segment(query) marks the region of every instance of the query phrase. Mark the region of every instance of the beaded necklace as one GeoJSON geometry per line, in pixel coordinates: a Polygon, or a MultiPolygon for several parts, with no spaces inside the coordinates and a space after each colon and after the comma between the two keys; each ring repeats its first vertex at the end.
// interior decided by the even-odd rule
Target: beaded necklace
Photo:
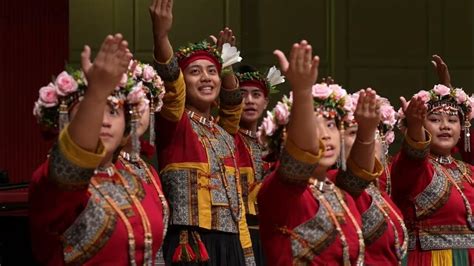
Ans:
{"type": "MultiPolygon", "coordinates": [[[[150,223],[145,211],[142,205],[133,192],[130,191],[130,188],[128,183],[122,175],[116,170],[114,166],[111,166],[125,190],[137,209],[140,215],[144,232],[144,265],[149,266],[153,264],[152,247],[152,232],[150,223]]],[[[91,182],[94,188],[96,189],[119,216],[125,225],[127,231],[128,239],[129,255],[130,265],[136,266],[137,265],[135,256],[136,244],[133,228],[130,222],[124,212],[120,208],[110,195],[109,195],[104,191],[102,190],[102,186],[95,178],[91,178],[91,182]]]]}
{"type": "MultiPolygon", "coordinates": [[[[217,158],[219,162],[219,169],[221,173],[220,177],[225,191],[226,197],[229,203],[229,207],[231,208],[231,213],[233,220],[237,223],[240,221],[242,212],[241,205],[242,195],[240,183],[240,174],[239,169],[234,152],[229,143],[223,137],[223,141],[229,152],[230,152],[234,167],[235,181],[235,185],[237,192],[237,208],[236,206],[237,215],[232,211],[232,207],[231,192],[228,184],[226,170],[225,166],[224,159],[218,156],[218,152],[207,135],[204,132],[196,132],[199,133],[200,141],[202,138],[204,147],[209,146],[217,158]],[[209,145],[205,145],[204,141],[205,142],[209,145]]],[[[200,129],[203,131],[205,130],[211,133],[214,138],[217,139],[216,132],[220,132],[215,126],[213,119],[210,120],[192,111],[188,110],[187,111],[188,116],[193,120],[206,127],[200,129]]]]}
{"type": "Polygon", "coordinates": [[[359,251],[356,263],[359,266],[364,264],[365,246],[363,234],[361,229],[355,218],[337,189],[336,190],[335,185],[327,179],[324,181],[319,181],[315,178],[310,186],[311,190],[312,189],[314,197],[325,206],[329,213],[329,217],[332,221],[335,226],[340,238],[343,249],[343,262],[344,266],[351,265],[350,261],[349,246],[347,242],[347,239],[337,218],[334,210],[329,202],[324,195],[326,191],[327,192],[334,193],[340,205],[344,210],[349,217],[352,223],[356,230],[358,237],[359,247],[359,251]]]}
{"type": "MultiPolygon", "coordinates": [[[[169,207],[166,199],[162,190],[159,186],[147,164],[139,156],[137,162],[136,162],[141,169],[144,169],[148,178],[146,178],[147,181],[151,181],[158,195],[162,207],[163,227],[164,225],[163,234],[163,241],[166,235],[168,227],[169,215],[169,207]]],[[[122,163],[128,172],[135,176],[137,178],[139,178],[137,173],[133,170],[132,165],[134,163],[126,159],[132,157],[122,156],[122,152],[125,156],[126,152],[122,151],[119,157],[119,159],[122,163]]]]}
{"type": "Polygon", "coordinates": [[[396,255],[400,266],[402,260],[405,256],[407,251],[408,243],[408,233],[404,222],[402,218],[385,199],[380,193],[378,189],[374,185],[370,185],[368,191],[371,196],[377,207],[382,213],[385,218],[390,224],[394,232],[395,247],[396,255]],[[403,242],[400,246],[400,241],[397,227],[396,227],[394,222],[389,215],[389,212],[393,213],[400,225],[402,229],[403,237],[403,242]],[[383,207],[379,200],[383,201],[383,207]],[[386,208],[388,208],[388,213],[386,208]]]}

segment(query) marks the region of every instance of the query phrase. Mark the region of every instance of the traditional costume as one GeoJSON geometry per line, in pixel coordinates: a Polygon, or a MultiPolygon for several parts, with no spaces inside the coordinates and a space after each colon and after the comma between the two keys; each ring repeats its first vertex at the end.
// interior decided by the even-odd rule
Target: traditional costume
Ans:
{"type": "MultiPolygon", "coordinates": [[[[260,241],[258,220],[257,216],[258,212],[257,195],[269,167],[267,162],[263,161],[263,148],[259,141],[256,133],[241,127],[235,137],[236,146],[239,153],[240,167],[240,173],[242,189],[242,194],[247,213],[246,217],[251,237],[253,249],[257,265],[265,265],[264,255],[260,241]]],[[[269,93],[275,91],[277,85],[284,82],[284,77],[281,76],[281,72],[274,66],[268,70],[267,76],[263,76],[259,71],[241,72],[236,74],[239,80],[240,87],[254,87],[260,90],[266,99],[269,93]]]]}
{"type": "MultiPolygon", "coordinates": [[[[407,261],[408,265],[474,265],[474,220],[472,216],[472,211],[474,204],[474,188],[472,178],[472,166],[449,156],[441,156],[430,153],[430,146],[431,138],[427,132],[428,139],[424,142],[413,141],[409,136],[405,136],[401,152],[393,159],[392,174],[392,197],[402,211],[409,233],[409,249],[407,261]]],[[[463,128],[465,141],[469,144],[469,122],[472,118],[472,107],[474,99],[470,98],[460,89],[451,89],[442,85],[436,85],[431,91],[421,91],[415,95],[425,101],[428,107],[428,113],[445,113],[449,115],[458,115],[463,128]]]]}
{"type": "Polygon", "coordinates": [[[185,108],[186,89],[182,70],[193,61],[203,59],[210,61],[217,67],[219,74],[224,66],[220,54],[213,45],[202,42],[178,50],[174,56],[164,63],[156,63],[157,73],[165,80],[166,93],[163,99],[164,105],[156,121],[157,135],[157,152],[161,176],[166,195],[171,205],[170,229],[164,247],[165,261],[189,265],[208,263],[212,265],[254,265],[254,260],[251,242],[246,222],[240,179],[238,154],[232,134],[237,132],[240,118],[242,98],[238,89],[230,90],[220,89],[220,113],[219,126],[213,118],[209,119],[185,108]]]}
{"type": "MultiPolygon", "coordinates": [[[[40,89],[40,98],[35,104],[34,114],[44,128],[60,131],[59,139],[50,152],[48,158],[34,173],[31,182],[29,195],[30,207],[30,218],[33,252],[39,263],[47,265],[152,265],[156,254],[161,246],[165,233],[168,213],[166,201],[163,196],[158,179],[152,178],[147,183],[122,167],[113,165],[107,168],[98,168],[106,153],[101,142],[95,152],[86,151],[77,145],[70,136],[67,127],[70,109],[80,100],[87,86],[87,82],[80,71],[61,72],[54,83],[40,89]]],[[[108,98],[108,103],[114,110],[126,104],[127,93],[136,92],[142,88],[131,76],[124,76],[125,83],[108,98]]]]}
{"type": "MultiPolygon", "coordinates": [[[[311,177],[324,150],[324,145],[320,143],[320,150],[318,155],[302,151],[290,141],[286,141],[283,148],[275,171],[265,179],[258,195],[260,226],[262,240],[267,260],[270,265],[364,265],[365,247],[362,229],[361,217],[351,196],[339,188],[327,178],[323,181],[317,180],[311,177]]],[[[344,120],[352,102],[347,95],[346,91],[338,86],[318,84],[313,87],[315,111],[328,118],[334,118],[339,124],[344,120]]],[[[272,147],[280,150],[275,143],[281,143],[284,135],[283,127],[288,123],[288,117],[283,110],[289,110],[292,102],[291,96],[276,104],[282,107],[269,112],[261,128],[262,135],[268,147],[272,147]]],[[[354,174],[360,175],[369,180],[373,180],[373,174],[357,168],[355,164],[349,164],[349,171],[345,172],[345,179],[354,174]]]]}

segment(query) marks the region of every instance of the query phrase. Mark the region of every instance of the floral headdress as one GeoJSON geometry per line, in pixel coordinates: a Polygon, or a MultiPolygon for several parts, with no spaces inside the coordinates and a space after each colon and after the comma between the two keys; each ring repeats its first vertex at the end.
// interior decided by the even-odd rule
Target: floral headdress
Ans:
{"type": "MultiPolygon", "coordinates": [[[[43,130],[55,134],[59,133],[69,122],[69,111],[77,102],[81,101],[87,87],[87,82],[82,71],[69,68],[67,70],[62,72],[51,82],[46,86],[40,88],[38,100],[34,104],[33,114],[36,118],[43,130]]],[[[108,98],[108,102],[112,108],[117,109],[121,107],[125,102],[125,93],[117,88],[108,98]]]]}
{"type": "MultiPolygon", "coordinates": [[[[149,108],[150,112],[149,143],[154,146],[155,138],[155,132],[154,128],[155,118],[155,113],[160,111],[163,105],[163,99],[165,92],[165,88],[164,83],[153,67],[151,65],[145,64],[136,60],[132,60],[129,65],[129,69],[126,75],[128,77],[123,77],[122,81],[127,80],[131,81],[131,84],[127,84],[129,92],[126,99],[135,107],[131,109],[135,114],[136,122],[138,122],[138,114],[143,112],[143,108],[149,108]],[[145,97],[141,102],[140,97],[145,97]],[[127,78],[131,76],[131,80],[127,78]]],[[[139,148],[139,143],[138,136],[132,135],[132,141],[137,147],[134,148],[138,156],[139,148]]],[[[124,83],[120,84],[124,87],[124,83]]]]}
{"type": "Polygon", "coordinates": [[[285,82],[284,76],[282,76],[280,71],[273,65],[268,71],[266,76],[263,76],[260,72],[256,71],[250,72],[236,73],[237,78],[239,79],[240,87],[249,86],[254,86],[262,90],[266,98],[269,93],[274,93],[278,92],[275,87],[280,84],[285,82]]]}
{"type": "MultiPolygon", "coordinates": [[[[314,110],[327,118],[334,119],[339,123],[341,131],[345,130],[342,122],[348,119],[347,115],[352,107],[352,101],[346,90],[336,84],[329,85],[325,83],[322,83],[313,85],[312,91],[314,110]]],[[[259,128],[258,133],[260,141],[261,141],[268,153],[280,152],[282,140],[283,142],[284,128],[288,124],[292,103],[292,95],[290,92],[290,97],[284,96],[282,100],[278,102],[274,109],[271,112],[267,110],[267,115],[263,120],[262,124],[259,128]]],[[[345,156],[343,146],[344,148],[343,138],[341,138],[341,156],[345,156]]],[[[341,166],[345,169],[345,163],[341,166]]]]}
{"type": "Polygon", "coordinates": [[[215,64],[218,69],[219,74],[223,68],[230,66],[236,63],[241,61],[240,53],[236,47],[232,46],[228,43],[223,44],[222,49],[222,53],[218,51],[217,46],[208,42],[204,40],[200,42],[192,44],[191,43],[184,47],[179,48],[175,55],[177,57],[179,66],[183,70],[192,62],[201,59],[205,59],[210,61],[215,64]]]}
{"type": "MultiPolygon", "coordinates": [[[[428,107],[428,113],[446,113],[450,115],[459,115],[464,133],[464,147],[465,151],[470,151],[470,127],[471,125],[470,120],[474,119],[474,114],[473,110],[474,106],[474,96],[469,97],[462,88],[450,88],[441,84],[437,84],[430,91],[421,90],[413,96],[419,97],[428,107]]],[[[406,126],[405,117],[401,108],[398,112],[400,117],[399,122],[399,128],[403,130],[406,126]]]]}

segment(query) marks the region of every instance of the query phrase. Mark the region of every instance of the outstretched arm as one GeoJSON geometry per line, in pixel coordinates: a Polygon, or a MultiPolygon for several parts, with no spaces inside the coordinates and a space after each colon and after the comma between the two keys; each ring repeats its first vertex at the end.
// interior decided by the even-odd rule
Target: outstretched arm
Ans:
{"type": "Polygon", "coordinates": [[[122,76],[126,71],[132,55],[128,49],[128,43],[123,38],[121,34],[117,34],[114,36],[107,36],[102,45],[93,63],[91,62],[90,57],[91,52],[89,47],[85,46],[81,56],[81,61],[83,70],[88,83],[88,88],[85,93],[84,98],[81,102],[78,110],[68,127],[68,132],[73,142],[85,150],[93,152],[98,148],[99,136],[102,123],[104,110],[107,103],[107,98],[112,92],[118,84],[122,76]]]}
{"type": "Polygon", "coordinates": [[[290,52],[289,61],[282,51],[276,50],[274,53],[280,62],[280,66],[291,85],[293,93],[293,102],[290,120],[287,129],[287,140],[292,142],[301,150],[314,154],[318,154],[319,150],[319,141],[314,112],[312,92],[312,85],[316,82],[318,74],[319,56],[312,57],[312,48],[305,40],[298,44],[294,44],[290,52]]]}

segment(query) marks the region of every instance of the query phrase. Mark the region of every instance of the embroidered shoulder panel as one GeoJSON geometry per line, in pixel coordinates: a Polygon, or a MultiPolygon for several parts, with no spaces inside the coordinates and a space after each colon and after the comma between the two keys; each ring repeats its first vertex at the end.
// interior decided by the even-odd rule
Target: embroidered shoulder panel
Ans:
{"type": "Polygon", "coordinates": [[[168,82],[172,82],[178,79],[180,71],[180,70],[177,59],[174,55],[171,61],[167,64],[162,64],[155,62],[154,66],[158,74],[162,79],[163,81],[168,82]]]}
{"type": "Polygon", "coordinates": [[[372,184],[365,190],[371,197],[372,201],[369,207],[362,215],[363,233],[365,242],[368,246],[374,242],[387,230],[388,226],[387,222],[383,213],[378,206],[385,206],[385,202],[382,197],[378,189],[372,184]]]}
{"type": "Polygon", "coordinates": [[[62,240],[64,257],[66,264],[81,265],[92,257],[107,243],[114,231],[116,226],[117,216],[113,209],[108,204],[93,188],[89,188],[91,195],[86,207],[71,226],[64,232],[61,238],[62,240]]]}
{"type": "Polygon", "coordinates": [[[429,185],[419,194],[415,198],[415,209],[417,218],[420,218],[428,216],[432,214],[446,203],[449,198],[451,191],[451,184],[448,180],[444,175],[443,171],[435,164],[433,164],[435,170],[431,181],[429,185]]]}
{"type": "Polygon", "coordinates": [[[312,175],[316,167],[316,164],[310,164],[302,162],[290,155],[286,149],[283,149],[280,158],[280,164],[278,168],[278,176],[286,182],[299,184],[303,185],[307,185],[309,177],[312,175]]]}
{"type": "Polygon", "coordinates": [[[49,179],[60,187],[66,189],[85,189],[89,186],[90,180],[94,173],[94,169],[90,169],[82,168],[78,166],[67,160],[65,156],[61,152],[57,143],[51,149],[49,160],[49,179]]]}
{"type": "Polygon", "coordinates": [[[349,194],[357,196],[361,194],[363,190],[367,188],[371,182],[360,178],[350,171],[350,169],[345,170],[347,171],[339,171],[337,176],[336,179],[336,183],[338,187],[348,192],[349,194]]]}
{"type": "Polygon", "coordinates": [[[309,220],[293,229],[293,231],[298,237],[291,239],[291,245],[293,258],[298,261],[312,261],[314,257],[318,255],[332,243],[336,239],[337,233],[336,229],[329,216],[329,212],[323,204],[319,204],[319,208],[315,216],[309,220]]]}

